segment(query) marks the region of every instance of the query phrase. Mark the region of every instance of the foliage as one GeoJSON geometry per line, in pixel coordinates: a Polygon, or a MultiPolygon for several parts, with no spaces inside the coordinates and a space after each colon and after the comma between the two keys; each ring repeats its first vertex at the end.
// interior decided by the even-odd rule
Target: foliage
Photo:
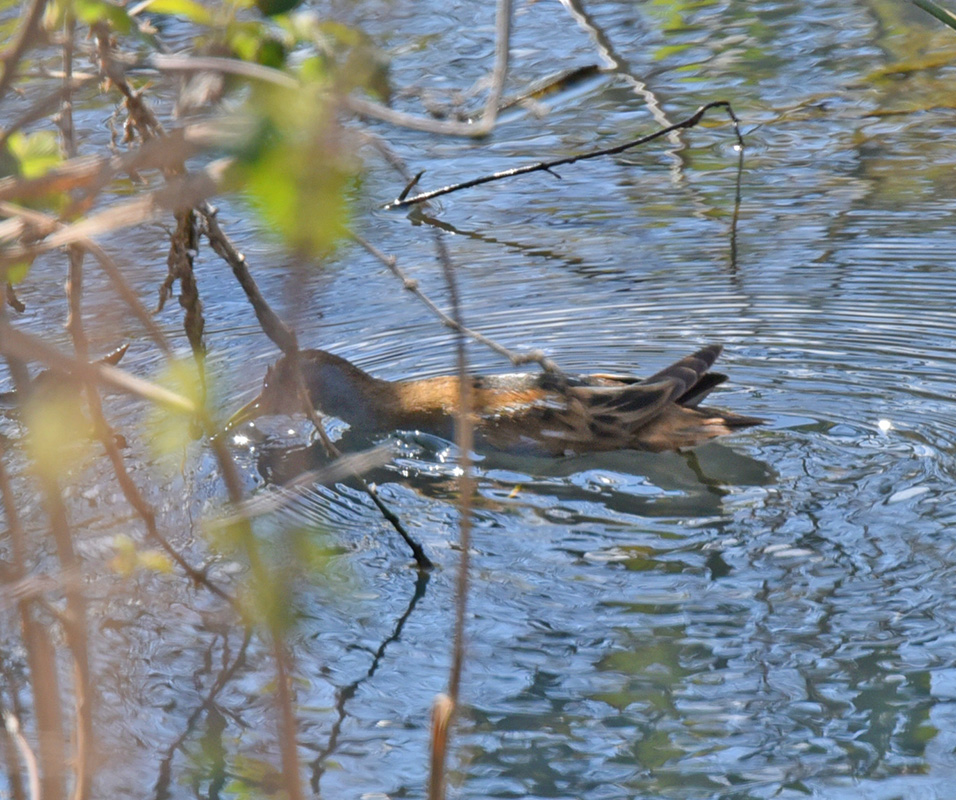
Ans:
{"type": "MultiPolygon", "coordinates": [[[[15,472],[0,471],[0,483],[15,482],[4,498],[16,555],[9,575],[29,575],[32,552],[53,551],[65,576],[79,569],[72,498],[101,496],[101,482],[119,487],[135,515],[114,538],[105,564],[132,594],[153,574],[182,574],[234,609],[236,626],[249,625],[272,651],[277,674],[270,689],[282,719],[291,719],[290,657],[284,642],[296,623],[296,590],[302,583],[342,585],[333,549],[315,525],[285,524],[273,514],[252,525],[242,505],[242,482],[223,443],[212,437],[204,444],[214,455],[236,514],[223,523],[220,502],[206,506],[207,556],[243,565],[239,576],[211,579],[162,530],[139,469],[130,466],[127,442],[149,440],[161,469],[147,471],[161,486],[176,483],[195,439],[218,431],[210,397],[217,393],[206,371],[203,308],[192,265],[204,237],[239,273],[246,261],[219,227],[208,199],[225,190],[246,199],[285,246],[305,258],[327,254],[348,230],[350,201],[362,187],[356,136],[343,125],[342,100],[349,93],[388,97],[387,66],[369,37],[356,28],[299,7],[299,0],[151,0],[130,6],[107,0],[34,0],[11,25],[12,3],[0,5],[0,104],[5,104],[0,132],[0,262],[9,305],[18,306],[12,285],[31,287],[38,257],[64,259],[69,309],[67,324],[77,355],[72,360],[38,336],[3,337],[3,352],[16,375],[23,438],[13,442],[15,472]],[[169,357],[171,347],[99,239],[108,232],[158,219],[174,221],[167,240],[169,270],[163,292],[179,281],[193,360],[169,358],[149,381],[124,373],[113,361],[89,365],[89,341],[114,343],[123,335],[113,317],[84,313],[84,273],[100,268],[114,291],[169,357]],[[152,403],[139,431],[114,432],[96,390],[107,384],[139,395],[152,403]],[[48,549],[39,532],[19,526],[17,497],[29,495],[33,481],[43,486],[45,511],[56,546],[48,549]],[[51,378],[31,381],[26,363],[35,358],[54,366],[51,378]],[[81,114],[85,125],[111,134],[79,142],[73,125],[81,114]],[[170,35],[190,52],[173,65],[165,55],[170,35]]],[[[75,667],[76,749],[67,759],[61,742],[67,739],[56,673],[39,669],[54,640],[28,621],[42,611],[28,596],[20,602],[22,632],[40,734],[37,755],[44,797],[61,798],[68,782],[76,781],[76,797],[89,797],[94,782],[92,741],[95,695],[88,658],[93,632],[82,584],[63,579],[69,610],[62,618],[61,659],[75,667]]],[[[285,728],[280,735],[281,770],[252,754],[238,753],[232,763],[259,764],[290,797],[299,797],[294,732],[285,728]]],[[[274,319],[260,295],[261,319],[274,319]]],[[[6,314],[0,316],[1,331],[13,330],[6,314]]]]}

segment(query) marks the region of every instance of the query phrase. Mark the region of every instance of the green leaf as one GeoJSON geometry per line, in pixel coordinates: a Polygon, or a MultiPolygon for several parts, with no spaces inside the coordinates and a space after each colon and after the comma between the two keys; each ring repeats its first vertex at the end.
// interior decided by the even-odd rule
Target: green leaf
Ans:
{"type": "Polygon", "coordinates": [[[13,285],[19,284],[28,274],[33,262],[33,258],[29,260],[17,262],[7,267],[5,277],[8,282],[13,285]]]}
{"type": "Polygon", "coordinates": [[[108,566],[115,572],[125,577],[129,577],[138,569],[166,574],[172,572],[172,562],[166,554],[157,550],[140,550],[134,540],[125,535],[119,535],[114,538],[113,545],[115,553],[108,566]]]}
{"type": "Polygon", "coordinates": [[[18,171],[21,176],[28,179],[39,177],[61,162],[62,158],[56,135],[51,131],[41,131],[31,134],[27,134],[17,131],[8,138],[8,147],[18,164],[18,171]]]}
{"type": "Polygon", "coordinates": [[[128,33],[133,27],[132,21],[125,9],[104,0],[73,0],[73,6],[77,19],[88,25],[103,21],[110,23],[115,30],[121,33],[128,33]]]}
{"type": "Polygon", "coordinates": [[[226,40],[233,53],[242,60],[261,64],[279,69],[284,68],[288,50],[294,44],[288,35],[284,37],[287,41],[281,40],[261,22],[230,25],[226,32],[226,40]]]}
{"type": "Polygon", "coordinates": [[[181,17],[187,19],[197,24],[207,26],[214,24],[214,18],[209,10],[194,0],[153,0],[144,9],[150,13],[181,17]]]}
{"type": "Polygon", "coordinates": [[[329,72],[326,60],[319,56],[313,56],[303,60],[299,68],[299,75],[303,82],[308,83],[317,83],[327,81],[329,76],[329,72]]]}
{"type": "Polygon", "coordinates": [[[300,4],[303,0],[255,0],[255,4],[261,13],[267,16],[273,16],[291,11],[300,4]]]}
{"type": "Polygon", "coordinates": [[[24,406],[24,417],[28,429],[27,448],[38,471],[46,476],[59,478],[65,475],[75,466],[87,463],[93,452],[91,439],[87,434],[90,427],[82,412],[79,387],[68,379],[55,376],[48,386],[35,389],[24,406]]]}
{"type": "MultiPolygon", "coordinates": [[[[155,406],[150,418],[151,445],[158,456],[173,456],[181,454],[195,437],[195,419],[190,415],[155,406]]],[[[191,400],[198,409],[203,405],[203,386],[195,362],[191,360],[171,361],[158,379],[158,383],[191,400]]]]}
{"type": "Polygon", "coordinates": [[[251,198],[277,233],[296,251],[326,256],[345,232],[349,216],[349,195],[355,185],[357,164],[350,147],[348,137],[319,94],[306,91],[287,91],[270,87],[254,94],[249,104],[263,116],[261,134],[241,155],[235,173],[251,198]]]}

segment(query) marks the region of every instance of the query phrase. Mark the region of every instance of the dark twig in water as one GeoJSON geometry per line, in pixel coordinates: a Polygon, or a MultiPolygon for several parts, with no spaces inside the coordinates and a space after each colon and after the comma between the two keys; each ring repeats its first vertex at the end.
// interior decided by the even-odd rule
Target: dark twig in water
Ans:
{"type": "Polygon", "coordinates": [[[337,749],[342,725],[346,718],[346,705],[355,695],[359,687],[366,681],[373,677],[379,666],[389,644],[398,640],[406,623],[419,601],[424,595],[429,579],[429,572],[420,570],[416,581],[414,592],[405,611],[396,622],[391,632],[381,643],[375,652],[371,663],[366,673],[349,684],[336,690],[336,701],[335,706],[337,717],[330,731],[328,743],[311,762],[312,770],[311,787],[316,796],[320,796],[320,781],[326,770],[328,759],[337,749]]]}
{"type": "Polygon", "coordinates": [[[264,298],[250,272],[244,254],[238,251],[219,225],[217,214],[219,209],[203,201],[198,208],[203,220],[203,230],[213,250],[230,266],[236,279],[245,293],[263,330],[270,339],[286,354],[297,351],[298,345],[294,331],[275,313],[264,298]]]}
{"type": "Polygon", "coordinates": [[[702,106],[690,117],[647,135],[610,148],[605,148],[578,155],[527,165],[480,177],[402,199],[400,198],[385,205],[384,209],[396,209],[425,202],[446,194],[503,179],[539,171],[550,172],[556,167],[581,161],[617,154],[650,142],[667,135],[677,130],[694,127],[699,123],[707,111],[713,108],[725,108],[733,123],[738,143],[742,148],[743,141],[739,128],[739,122],[728,101],[713,101],[702,106]]]}
{"type": "MultiPolygon", "coordinates": [[[[253,631],[251,625],[245,625],[243,639],[235,659],[221,670],[209,691],[188,717],[182,733],[168,746],[159,766],[159,774],[153,796],[157,798],[170,796],[171,771],[173,756],[195,730],[197,724],[202,714],[208,714],[215,709],[214,701],[218,695],[232,679],[238,669],[245,664],[246,653],[251,640],[253,631]]],[[[226,660],[228,654],[224,653],[223,660],[226,660]]],[[[225,651],[226,639],[222,644],[225,651]]]]}
{"type": "MultiPolygon", "coordinates": [[[[266,335],[279,346],[286,356],[297,357],[298,347],[296,333],[271,308],[259,289],[249,270],[245,256],[237,250],[218,224],[215,208],[204,202],[199,209],[204,221],[204,230],[215,252],[229,265],[248,299],[266,335]]],[[[353,469],[350,476],[368,496],[386,519],[411,549],[419,569],[430,569],[433,565],[421,546],[409,533],[398,517],[387,507],[373,487],[361,477],[359,469],[353,469]]],[[[338,459],[343,455],[328,437],[321,419],[312,406],[300,374],[298,387],[303,409],[310,418],[322,444],[329,456],[338,459]]]]}
{"type": "MultiPolygon", "coordinates": [[[[351,476],[377,507],[382,515],[392,526],[411,550],[417,566],[421,570],[430,570],[434,566],[419,543],[410,534],[399,519],[380,498],[377,491],[356,470],[351,476]]],[[[315,410],[309,396],[298,362],[298,352],[292,355],[296,359],[297,393],[302,407],[312,423],[327,454],[334,459],[342,459],[342,453],[328,437],[321,415],[315,410]]]]}

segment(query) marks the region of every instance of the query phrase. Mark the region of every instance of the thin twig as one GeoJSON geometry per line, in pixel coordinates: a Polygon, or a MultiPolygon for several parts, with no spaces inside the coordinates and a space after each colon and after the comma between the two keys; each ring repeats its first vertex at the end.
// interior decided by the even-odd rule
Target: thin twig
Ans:
{"type": "Polygon", "coordinates": [[[278,69],[238,59],[212,56],[204,56],[161,54],[154,54],[150,59],[151,64],[161,72],[185,73],[206,72],[215,72],[228,74],[268,83],[288,89],[303,89],[302,84],[297,79],[278,69]]]}
{"type": "MultiPolygon", "coordinates": [[[[152,139],[136,149],[118,156],[78,156],[53,167],[42,175],[35,178],[26,179],[19,176],[13,176],[0,179],[0,200],[15,199],[22,201],[58,192],[87,188],[90,198],[95,197],[99,190],[119,175],[135,175],[151,169],[166,170],[205,149],[234,143],[246,134],[241,125],[231,126],[219,121],[198,123],[173,130],[163,139],[152,139]]],[[[84,210],[84,205],[75,203],[64,211],[63,217],[72,217],[84,210]]]]}
{"type": "MultiPolygon", "coordinates": [[[[85,238],[75,243],[94,257],[110,280],[116,293],[127,305],[143,326],[150,337],[160,350],[168,357],[172,355],[172,351],[162,330],[135,293],[116,263],[99,244],[91,239],[85,238]]],[[[51,216],[35,210],[0,201],[0,212],[12,218],[19,218],[44,230],[52,231],[62,227],[62,223],[51,216]]]]}
{"type": "MultiPolygon", "coordinates": [[[[363,452],[344,454],[325,467],[296,474],[293,478],[277,487],[278,491],[258,494],[243,501],[237,510],[241,515],[250,520],[278,511],[289,505],[290,500],[298,496],[297,490],[319,484],[327,484],[355,477],[355,475],[382,466],[390,461],[393,454],[393,447],[388,444],[381,444],[363,452]]],[[[238,521],[235,513],[214,520],[213,526],[232,526],[238,521]]]]}
{"type": "Polygon", "coordinates": [[[283,786],[290,800],[305,800],[301,780],[295,717],[292,703],[291,680],[291,656],[277,628],[273,625],[272,638],[273,654],[276,665],[276,693],[280,713],[279,726],[279,741],[282,762],[283,786]]]}
{"type": "MultiPolygon", "coordinates": [[[[357,115],[378,119],[402,127],[438,134],[483,138],[494,130],[507,73],[510,49],[511,15],[511,0],[498,0],[496,11],[496,55],[490,81],[491,86],[481,119],[477,122],[462,122],[440,121],[394,110],[380,104],[352,95],[340,98],[341,105],[357,115]]],[[[282,71],[234,59],[207,57],[156,55],[151,60],[154,66],[161,71],[207,72],[212,71],[228,73],[293,89],[303,88],[301,83],[282,71]]]]}
{"type": "Polygon", "coordinates": [[[0,99],[2,99],[10,85],[15,74],[19,62],[31,43],[46,6],[46,0],[32,0],[29,6],[18,36],[6,51],[0,55],[0,65],[2,69],[0,76],[0,99]]]}
{"type": "Polygon", "coordinates": [[[380,644],[374,653],[371,663],[364,674],[347,685],[337,689],[335,693],[337,718],[331,728],[327,744],[311,762],[312,772],[310,784],[314,794],[320,797],[320,782],[328,766],[328,759],[337,749],[342,726],[346,718],[346,703],[354,697],[361,684],[373,677],[381,663],[388,646],[399,639],[406,623],[420,600],[424,597],[430,574],[426,571],[418,571],[414,592],[403,614],[399,617],[390,633],[380,644]]]}
{"type": "Polygon", "coordinates": [[[14,740],[27,772],[29,783],[31,800],[40,800],[46,796],[41,793],[41,779],[36,756],[23,734],[18,719],[11,711],[7,710],[2,713],[2,722],[14,740]]]}
{"type": "Polygon", "coordinates": [[[77,243],[95,258],[112,283],[114,289],[119,296],[123,300],[143,326],[150,337],[164,355],[168,357],[172,356],[172,350],[163,331],[135,293],[116,263],[99,244],[89,239],[84,239],[77,243]]]}
{"type": "MultiPolygon", "coordinates": [[[[126,500],[143,521],[148,537],[159,545],[163,550],[187,575],[195,584],[203,586],[215,595],[229,603],[237,612],[241,610],[237,601],[208,578],[205,573],[193,567],[171,544],[160,532],[157,524],[155,511],[142,495],[129,473],[116,442],[116,434],[106,420],[95,383],[87,382],[85,386],[88,406],[95,435],[102,445],[111,463],[115,475],[126,500]]],[[[67,328],[73,339],[75,350],[79,361],[88,361],[87,340],[82,323],[81,295],[82,291],[82,271],[74,254],[78,248],[70,248],[70,276],[67,286],[69,313],[67,328]]]]}
{"type": "Polygon", "coordinates": [[[426,202],[440,196],[491,182],[534,172],[542,171],[553,173],[554,168],[586,160],[617,154],[658,139],[676,130],[690,128],[696,126],[708,110],[719,107],[725,108],[733,123],[738,143],[742,146],[743,140],[739,130],[739,122],[728,101],[712,101],[698,108],[696,112],[687,118],[655,132],[621,144],[576,155],[523,166],[472,179],[402,199],[397,199],[385,205],[384,209],[395,209],[426,202]]]}
{"type": "MultiPolygon", "coordinates": [[[[37,731],[39,756],[42,767],[41,794],[33,794],[34,800],[50,798],[57,800],[63,797],[63,783],[66,760],[64,749],[63,719],[54,648],[47,628],[36,620],[29,598],[21,597],[16,600],[23,642],[29,669],[37,731]]],[[[27,574],[26,559],[27,544],[17,505],[17,499],[5,467],[7,457],[0,438],[0,489],[11,547],[12,563],[11,583],[16,584],[23,580],[27,574]]]]}
{"type": "Polygon", "coordinates": [[[234,275],[245,293],[264,332],[284,353],[296,352],[298,346],[295,333],[271,308],[259,289],[249,270],[245,256],[239,252],[218,223],[218,209],[204,201],[197,208],[203,218],[204,230],[211,247],[231,268],[234,275]]]}
{"type": "MultiPolygon", "coordinates": [[[[92,76],[86,80],[68,79],[65,85],[57,89],[35,102],[16,119],[0,131],[0,148],[5,147],[7,141],[12,134],[30,125],[34,122],[46,116],[64,100],[70,96],[73,90],[91,82],[92,76]]],[[[73,158],[71,154],[67,153],[67,158],[73,158]]]]}
{"type": "Polygon", "coordinates": [[[250,625],[246,625],[244,629],[243,641],[234,660],[220,672],[208,693],[192,712],[187,720],[183,730],[180,734],[168,747],[163,758],[160,763],[159,776],[154,792],[154,797],[168,797],[170,780],[171,764],[175,751],[183,745],[186,740],[193,732],[201,714],[214,708],[214,702],[217,696],[232,678],[240,666],[244,665],[247,650],[251,640],[253,630],[250,625]]]}
{"type": "Polygon", "coordinates": [[[463,325],[453,317],[444,312],[425,294],[416,280],[409,278],[399,266],[395,257],[385,254],[374,245],[359,234],[353,232],[349,235],[368,252],[383,263],[402,283],[404,288],[412,293],[431,311],[437,316],[443,325],[467,336],[506,358],[516,367],[531,363],[536,363],[549,373],[562,374],[561,368],[541,350],[533,350],[522,353],[515,352],[492,340],[480,333],[463,325]]]}
{"type": "MultiPolygon", "coordinates": [[[[657,95],[648,87],[646,83],[631,72],[625,59],[618,53],[604,30],[596,22],[593,15],[588,12],[581,0],[559,0],[573,18],[593,39],[601,56],[609,68],[617,76],[623,77],[645,104],[658,125],[667,126],[671,124],[657,95]]],[[[679,141],[675,131],[670,140],[678,145],[679,141]]]]}
{"type": "MultiPolygon", "coordinates": [[[[27,794],[17,754],[18,750],[18,741],[15,737],[19,727],[19,709],[13,708],[8,712],[0,700],[0,750],[2,754],[8,800],[27,800],[27,794]],[[8,716],[13,718],[8,723],[8,716]]],[[[22,754],[23,761],[27,768],[31,791],[31,800],[40,800],[39,772],[33,750],[27,745],[28,754],[22,754]]],[[[12,664],[0,662],[0,675],[13,705],[14,699],[21,691],[16,675],[12,674],[12,664]]]]}
{"type": "MultiPolygon", "coordinates": [[[[290,685],[291,671],[290,656],[285,645],[280,625],[272,613],[266,620],[272,653],[276,666],[276,696],[278,737],[282,761],[283,787],[291,800],[304,800],[299,770],[295,720],[290,685]]],[[[219,464],[233,509],[241,509],[243,490],[238,471],[227,449],[223,438],[217,436],[209,418],[202,420],[211,446],[219,464]]],[[[249,520],[240,514],[237,522],[236,529],[249,563],[254,585],[267,589],[272,584],[253,533],[249,520]]]]}
{"type": "MultiPolygon", "coordinates": [[[[84,682],[74,687],[77,703],[75,776],[73,800],[85,800],[89,795],[92,784],[93,729],[92,724],[92,687],[89,682],[89,668],[86,663],[86,630],[77,632],[82,635],[83,663],[78,663],[75,669],[78,681],[82,676],[84,682]]],[[[77,357],[83,361],[88,361],[88,345],[82,325],[81,301],[83,277],[83,250],[72,246],[69,250],[69,275],[66,289],[69,305],[67,328],[72,336],[77,357]]],[[[76,566],[75,559],[63,564],[67,570],[76,566]]],[[[74,591],[79,596],[79,589],[67,590],[68,599],[74,591]]],[[[95,395],[95,388],[90,386],[88,396],[95,395]]],[[[85,612],[85,600],[81,608],[85,612]]],[[[76,620],[70,620],[75,625],[76,620]]]]}
{"type": "Polygon", "coordinates": [[[494,128],[498,115],[509,65],[512,18],[512,0],[498,0],[496,8],[495,47],[495,61],[491,83],[491,88],[487,97],[482,121],[482,125],[486,133],[490,133],[494,128]]]}
{"type": "MultiPolygon", "coordinates": [[[[76,779],[74,783],[74,800],[84,800],[88,796],[92,778],[88,768],[92,763],[93,733],[93,685],[91,681],[86,599],[81,586],[68,584],[65,588],[66,612],[58,616],[72,657],[75,718],[75,739],[76,779]]],[[[70,572],[79,569],[79,562],[73,546],[72,533],[62,492],[55,476],[35,463],[33,470],[39,482],[50,532],[62,572],[70,572]]],[[[18,396],[23,399],[29,395],[29,376],[23,363],[24,357],[9,345],[18,336],[22,336],[9,325],[4,304],[0,303],[0,350],[7,358],[18,396]]],[[[60,796],[61,789],[54,787],[55,796],[60,796]]]]}
{"type": "MultiPolygon", "coordinates": [[[[272,309],[259,289],[249,270],[245,256],[237,250],[218,224],[216,208],[203,203],[198,209],[204,218],[205,231],[212,247],[230,267],[245,293],[266,335],[281,348],[287,357],[297,358],[298,344],[295,332],[272,309]]],[[[358,470],[353,470],[351,476],[361,489],[367,494],[383,516],[392,526],[410,548],[419,569],[430,569],[433,565],[421,546],[408,532],[398,517],[387,507],[373,487],[361,477],[358,470]]],[[[330,457],[338,459],[343,456],[328,437],[321,419],[312,406],[300,373],[297,388],[303,409],[310,418],[323,446],[330,457]]]]}
{"type": "Polygon", "coordinates": [[[429,800],[444,800],[446,788],[445,783],[446,761],[451,729],[460,707],[460,690],[466,650],[465,629],[470,570],[472,501],[475,488],[471,456],[474,445],[473,400],[472,382],[469,374],[465,347],[466,341],[460,301],[454,267],[441,233],[435,231],[436,247],[450,295],[453,318],[456,323],[455,338],[459,387],[459,398],[456,419],[456,438],[460,470],[458,479],[459,537],[459,564],[456,581],[454,638],[447,696],[448,707],[439,699],[433,719],[439,723],[433,736],[432,769],[429,786],[429,800]]]}
{"type": "Polygon", "coordinates": [[[16,244],[0,250],[0,266],[7,267],[12,264],[30,260],[43,253],[106,233],[150,221],[167,211],[175,211],[193,206],[218,192],[226,171],[232,163],[231,159],[226,158],[217,160],[194,172],[172,180],[162,187],[121,205],[116,205],[61,228],[36,244],[16,244]]]}
{"type": "Polygon", "coordinates": [[[82,362],[62,353],[38,337],[27,334],[6,325],[0,332],[0,353],[25,361],[38,360],[55,371],[72,375],[82,380],[110,386],[123,392],[135,395],[180,413],[195,414],[197,409],[192,401],[165,388],[132,375],[108,364],[82,362]]]}

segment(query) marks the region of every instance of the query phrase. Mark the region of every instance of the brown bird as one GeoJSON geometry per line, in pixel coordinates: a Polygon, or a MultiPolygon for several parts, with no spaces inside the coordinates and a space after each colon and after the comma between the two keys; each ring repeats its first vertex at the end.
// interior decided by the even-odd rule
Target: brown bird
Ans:
{"type": "MultiPolygon", "coordinates": [[[[690,447],[741,428],[761,424],[763,420],[698,406],[705,396],[728,378],[722,374],[708,372],[723,348],[711,344],[644,380],[630,375],[593,374],[570,377],[552,373],[474,376],[472,393],[477,441],[503,451],[552,456],[622,449],[661,451],[690,447]]],[[[450,376],[395,382],[374,378],[345,359],[321,350],[304,350],[297,355],[312,404],[322,412],[348,422],[353,431],[366,435],[397,430],[419,430],[452,439],[459,394],[458,378],[450,376]]],[[[237,412],[227,423],[226,431],[262,415],[293,414],[303,410],[296,395],[292,360],[285,356],[268,369],[261,394],[237,412]]]]}

